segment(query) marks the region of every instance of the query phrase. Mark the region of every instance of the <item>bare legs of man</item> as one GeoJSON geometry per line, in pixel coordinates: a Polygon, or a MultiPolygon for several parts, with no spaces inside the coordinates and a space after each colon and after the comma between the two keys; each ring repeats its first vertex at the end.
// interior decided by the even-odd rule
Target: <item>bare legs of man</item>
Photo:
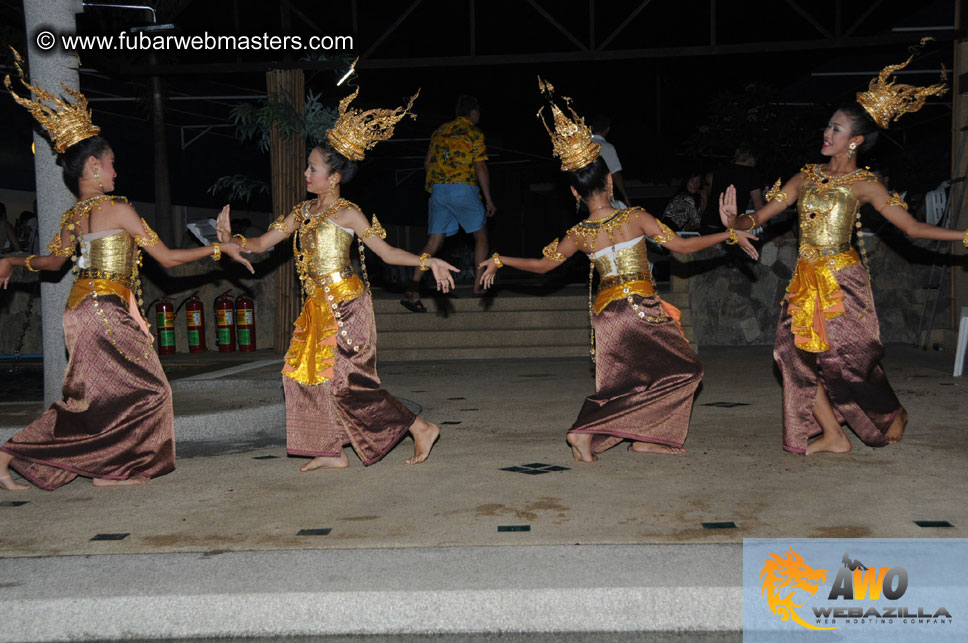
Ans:
{"type": "MultiPolygon", "coordinates": [[[[400,303],[413,312],[426,312],[426,309],[421,300],[419,292],[420,288],[420,283],[424,274],[419,267],[415,267],[412,274],[412,279],[405,292],[404,297],[400,303]]],[[[444,233],[436,233],[430,235],[425,245],[419,254],[429,254],[433,256],[439,251],[445,239],[444,233]]]]}

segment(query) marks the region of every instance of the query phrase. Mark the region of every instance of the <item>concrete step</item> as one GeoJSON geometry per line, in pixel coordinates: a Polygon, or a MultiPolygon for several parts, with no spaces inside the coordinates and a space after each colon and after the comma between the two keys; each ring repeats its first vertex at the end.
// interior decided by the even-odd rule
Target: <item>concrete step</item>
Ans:
{"type": "Polygon", "coordinates": [[[376,321],[378,332],[382,334],[388,331],[441,331],[468,330],[484,328],[495,329],[537,329],[567,327],[579,327],[588,325],[588,311],[585,309],[575,310],[477,311],[453,313],[446,316],[430,312],[423,314],[410,312],[405,310],[401,313],[376,313],[376,321]]]}
{"type": "Polygon", "coordinates": [[[510,348],[537,345],[567,345],[588,343],[589,331],[587,325],[583,327],[561,328],[522,329],[482,328],[463,330],[393,331],[378,331],[378,351],[396,348],[449,347],[506,347],[510,348]]]}
{"type": "Polygon", "coordinates": [[[587,335],[584,344],[562,345],[495,346],[475,347],[446,347],[394,348],[385,349],[380,347],[378,351],[379,363],[421,361],[492,359],[521,359],[555,357],[582,357],[589,356],[589,345],[587,335]]]}

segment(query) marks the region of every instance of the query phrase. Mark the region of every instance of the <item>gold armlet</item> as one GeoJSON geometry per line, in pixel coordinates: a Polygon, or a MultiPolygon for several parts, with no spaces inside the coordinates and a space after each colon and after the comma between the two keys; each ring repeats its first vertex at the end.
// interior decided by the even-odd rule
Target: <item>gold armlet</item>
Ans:
{"type": "Polygon", "coordinates": [[[419,256],[419,269],[422,271],[426,271],[430,269],[426,264],[427,260],[431,259],[431,254],[425,252],[419,256]]]}
{"type": "Polygon", "coordinates": [[[25,267],[31,272],[39,272],[39,270],[32,267],[30,263],[32,259],[36,258],[36,255],[30,255],[25,258],[24,263],[25,267]]]}
{"type": "Polygon", "coordinates": [[[494,262],[497,269],[503,268],[505,266],[504,265],[500,260],[499,254],[496,251],[492,256],[492,258],[494,262]]]}
{"type": "Polygon", "coordinates": [[[652,237],[653,240],[660,244],[664,244],[677,238],[676,233],[672,231],[669,227],[660,221],[655,220],[659,227],[660,232],[652,237]]]}
{"type": "Polygon", "coordinates": [[[747,216],[751,221],[751,225],[749,229],[748,227],[748,230],[752,230],[758,227],[759,225],[754,215],[750,213],[744,213],[745,214],[741,216],[747,216]]]}
{"type": "Polygon", "coordinates": [[[968,229],[966,229],[962,239],[962,242],[965,247],[968,248],[968,229]]]}
{"type": "Polygon", "coordinates": [[[554,241],[547,245],[542,251],[543,257],[555,262],[560,263],[564,262],[566,259],[565,255],[557,251],[559,241],[556,237],[554,241]]]}
{"type": "Polygon", "coordinates": [[[277,230],[285,234],[289,234],[291,231],[288,227],[285,222],[287,215],[280,215],[273,223],[269,225],[268,230],[277,230]]]}
{"type": "Polygon", "coordinates": [[[220,243],[216,242],[212,244],[213,251],[212,258],[216,262],[221,260],[221,252],[220,243]]]}
{"type": "Polygon", "coordinates": [[[234,234],[233,233],[232,238],[237,238],[240,240],[239,243],[241,247],[241,248],[245,249],[247,246],[247,238],[241,234],[234,234]]]}
{"type": "Polygon", "coordinates": [[[386,231],[380,223],[374,214],[372,218],[371,226],[367,227],[360,236],[364,239],[375,236],[385,240],[387,235],[386,231]]]}
{"type": "Polygon", "coordinates": [[[781,183],[781,179],[778,178],[771,189],[766,193],[765,198],[767,202],[778,201],[782,203],[788,202],[789,198],[786,192],[780,191],[781,183]]]}
{"type": "Polygon", "coordinates": [[[146,234],[144,236],[140,235],[135,235],[134,237],[136,244],[140,247],[150,247],[156,245],[159,241],[159,237],[151,228],[147,223],[144,218],[141,218],[142,225],[146,234]]]}
{"type": "MultiPolygon", "coordinates": [[[[62,258],[70,257],[73,253],[73,246],[66,248],[63,247],[62,237],[60,232],[57,232],[48,246],[48,253],[62,258]]],[[[71,239],[75,238],[71,232],[71,239]]]]}
{"type": "Polygon", "coordinates": [[[728,245],[735,245],[740,241],[734,229],[728,228],[729,237],[724,241],[728,245]]]}
{"type": "Polygon", "coordinates": [[[898,206],[906,210],[908,206],[902,197],[895,191],[891,195],[887,201],[885,206],[898,206]]]}

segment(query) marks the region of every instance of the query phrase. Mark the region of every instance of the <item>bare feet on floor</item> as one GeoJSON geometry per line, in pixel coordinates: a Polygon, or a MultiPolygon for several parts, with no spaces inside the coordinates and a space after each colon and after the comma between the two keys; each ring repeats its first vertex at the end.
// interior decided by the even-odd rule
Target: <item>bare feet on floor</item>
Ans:
{"type": "Polygon", "coordinates": [[[440,429],[438,425],[427,422],[421,418],[417,418],[410,430],[412,436],[414,441],[414,456],[404,461],[407,464],[419,464],[427,459],[433,446],[440,434],[440,429]]]}
{"type": "Polygon", "coordinates": [[[891,444],[895,444],[901,440],[908,421],[908,415],[905,409],[902,407],[895,417],[895,418],[885,435],[887,442],[891,444]]]}
{"type": "Polygon", "coordinates": [[[592,434],[568,433],[566,439],[571,446],[574,459],[579,462],[595,462],[598,458],[592,452],[591,448],[592,434]]]}
{"type": "Polygon", "coordinates": [[[307,472],[319,469],[343,469],[349,467],[349,461],[345,453],[342,453],[338,456],[320,456],[314,458],[300,468],[300,472],[307,472]]]}
{"type": "Polygon", "coordinates": [[[630,445],[629,450],[638,453],[653,453],[677,455],[685,453],[686,449],[682,447],[676,447],[648,442],[636,441],[630,445]]]}
{"type": "Polygon", "coordinates": [[[8,473],[5,475],[0,475],[0,487],[8,491],[21,491],[30,489],[30,485],[19,484],[14,481],[11,475],[8,473]]]}
{"type": "Polygon", "coordinates": [[[822,452],[841,453],[848,453],[851,449],[851,445],[849,440],[842,430],[835,432],[826,432],[819,438],[810,443],[807,447],[806,454],[809,455],[822,452]]]}
{"type": "Polygon", "coordinates": [[[93,486],[98,487],[108,487],[125,486],[140,485],[148,483],[149,479],[142,476],[134,476],[130,478],[121,480],[98,478],[93,478],[92,481],[93,486]]]}

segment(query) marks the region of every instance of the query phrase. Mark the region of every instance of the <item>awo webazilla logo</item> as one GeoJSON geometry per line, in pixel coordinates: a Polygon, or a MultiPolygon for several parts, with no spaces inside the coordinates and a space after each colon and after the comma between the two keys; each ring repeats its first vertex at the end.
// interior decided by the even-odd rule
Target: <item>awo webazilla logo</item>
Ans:
{"type": "Polygon", "coordinates": [[[844,553],[835,574],[828,574],[827,568],[816,568],[807,563],[791,546],[788,552],[781,555],[769,553],[760,573],[761,593],[771,611],[782,621],[792,621],[809,630],[834,630],[843,626],[867,624],[951,624],[952,616],[948,609],[941,605],[918,605],[902,601],[908,590],[910,579],[906,568],[894,565],[881,565],[876,561],[866,564],[844,553]],[[835,576],[828,589],[824,589],[829,575],[835,576]]]}

